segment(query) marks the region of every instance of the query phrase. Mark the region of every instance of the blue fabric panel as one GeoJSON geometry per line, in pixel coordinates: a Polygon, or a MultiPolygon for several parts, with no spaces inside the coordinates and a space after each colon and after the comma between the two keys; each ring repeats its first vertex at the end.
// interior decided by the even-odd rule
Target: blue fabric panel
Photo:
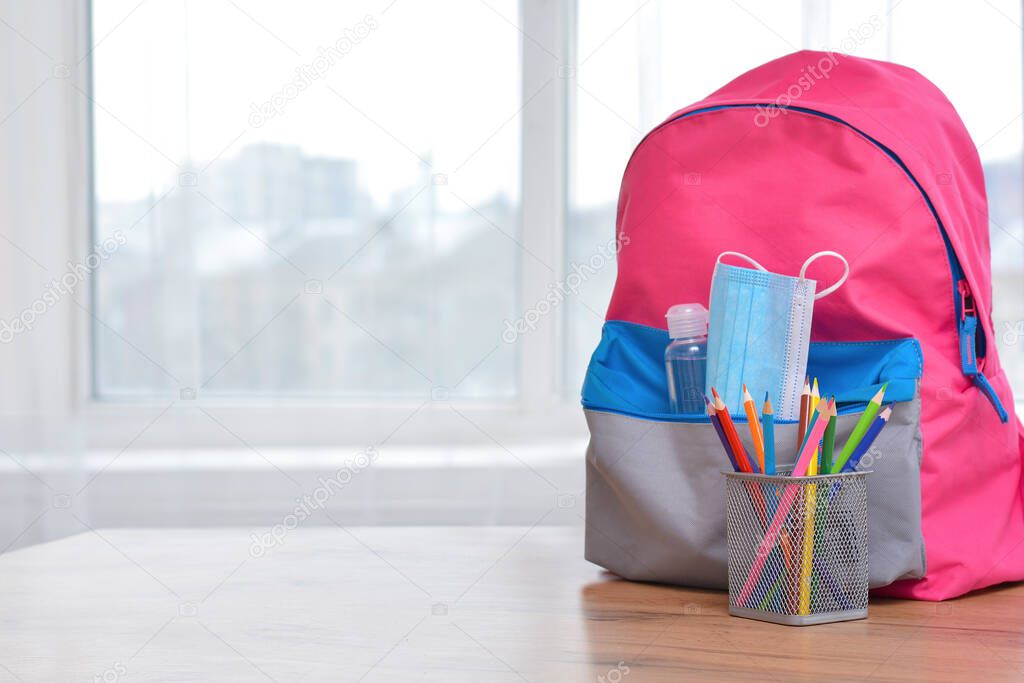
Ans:
{"type": "MultiPolygon", "coordinates": [[[[607,321],[603,327],[602,338],[591,359],[582,389],[582,403],[586,408],[657,420],[694,422],[707,421],[706,415],[678,415],[670,412],[664,363],[664,350],[670,340],[665,330],[619,321],[607,321]]],[[[907,338],[881,341],[857,342],[811,342],[809,351],[808,375],[817,379],[824,393],[836,396],[840,414],[859,412],[882,384],[888,382],[885,402],[913,400],[923,368],[922,351],[916,339],[907,338]]],[[[745,421],[745,415],[732,415],[735,421],[745,421]]],[[[760,405],[761,395],[754,398],[760,405]]]]}

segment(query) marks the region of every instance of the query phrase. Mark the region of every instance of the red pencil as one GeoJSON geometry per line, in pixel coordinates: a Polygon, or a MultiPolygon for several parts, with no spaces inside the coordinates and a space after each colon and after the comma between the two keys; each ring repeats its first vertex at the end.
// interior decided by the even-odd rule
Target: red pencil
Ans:
{"type": "Polygon", "coordinates": [[[740,471],[739,466],[736,460],[732,446],[722,428],[721,422],[716,413],[714,406],[706,396],[702,396],[706,404],[707,413],[725,451],[732,467],[734,471],[740,471]]]}
{"type": "Polygon", "coordinates": [[[742,472],[751,473],[754,471],[748,458],[730,414],[726,406],[717,393],[713,386],[711,390],[714,398],[714,406],[716,414],[720,421],[723,430],[731,446],[737,462],[742,472]]]}
{"type": "MultiPolygon", "coordinates": [[[[715,416],[732,449],[739,471],[750,473],[754,472],[751,462],[739,436],[728,410],[715,389],[711,389],[714,399],[714,403],[709,405],[709,411],[714,410],[715,416]]],[[[767,508],[764,495],[756,482],[745,482],[745,486],[751,498],[751,502],[757,513],[763,528],[767,523],[767,508]]]]}

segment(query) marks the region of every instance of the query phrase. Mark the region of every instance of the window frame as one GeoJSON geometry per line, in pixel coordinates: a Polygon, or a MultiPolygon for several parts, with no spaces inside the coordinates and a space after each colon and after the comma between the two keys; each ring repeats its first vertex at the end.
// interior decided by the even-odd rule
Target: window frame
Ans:
{"type": "MultiPolygon", "coordinates": [[[[36,368],[46,368],[53,374],[29,386],[21,377],[15,381],[17,392],[33,392],[37,414],[41,405],[52,407],[53,423],[62,427],[70,422],[87,447],[122,448],[124,444],[158,446],[327,446],[380,443],[515,443],[585,438],[586,430],[574,387],[566,386],[565,317],[559,309],[542,318],[536,328],[519,340],[516,356],[517,397],[502,401],[448,401],[438,397],[373,403],[324,399],[204,398],[189,401],[178,396],[140,400],[101,398],[94,393],[93,326],[88,312],[87,307],[67,305],[66,338],[27,351],[36,368]],[[200,420],[201,410],[214,417],[200,420]]],[[[577,1],[518,0],[518,26],[521,62],[520,101],[526,103],[516,121],[520,128],[520,242],[556,270],[551,273],[532,258],[518,259],[516,311],[523,312],[545,297],[549,284],[564,277],[573,120],[577,29],[577,1]]],[[[77,261],[87,255],[93,233],[92,112],[86,97],[68,96],[59,153],[68,172],[67,213],[70,225],[52,233],[54,247],[77,261]]],[[[93,6],[90,0],[59,16],[35,2],[24,9],[36,21],[60,24],[59,35],[66,55],[88,55],[93,44],[89,32],[93,6]]],[[[803,1],[804,45],[821,47],[827,45],[829,3],[803,1]]],[[[27,139],[51,134],[42,122],[31,122],[27,139]]],[[[78,67],[82,82],[91,85],[91,58],[78,67]]],[[[91,293],[94,282],[90,276],[85,283],[91,293]]]]}
{"type": "MultiPolygon", "coordinates": [[[[579,439],[586,436],[581,409],[564,387],[562,351],[563,321],[557,311],[547,316],[530,332],[516,341],[516,397],[508,400],[448,400],[441,391],[418,400],[398,399],[381,403],[335,399],[188,397],[186,386],[175,396],[130,399],[97,395],[95,377],[95,325],[91,318],[95,281],[90,273],[82,290],[90,293],[87,307],[72,307],[70,402],[75,421],[88,448],[154,447],[327,447],[339,445],[387,443],[507,443],[579,439]]],[[[518,0],[519,29],[521,109],[519,238],[522,246],[556,269],[554,274],[533,258],[518,258],[516,311],[525,311],[548,292],[548,284],[562,276],[567,195],[570,68],[575,37],[575,1],[518,0]]],[[[95,232],[92,105],[83,96],[68,114],[75,134],[68,153],[69,167],[85,179],[81,196],[73,201],[72,229],[66,235],[71,253],[80,260],[89,252],[95,232]]],[[[75,18],[70,54],[89,54],[92,1],[75,18]]],[[[92,93],[92,56],[82,62],[82,81],[92,93]]]]}

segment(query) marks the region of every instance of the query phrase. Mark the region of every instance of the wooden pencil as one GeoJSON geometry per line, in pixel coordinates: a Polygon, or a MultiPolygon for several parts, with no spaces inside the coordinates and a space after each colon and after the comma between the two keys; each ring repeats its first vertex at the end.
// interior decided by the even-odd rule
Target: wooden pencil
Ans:
{"type": "Polygon", "coordinates": [[[727,407],[722,400],[713,387],[711,388],[714,399],[714,407],[717,415],[721,422],[723,430],[732,446],[740,471],[750,473],[755,472],[746,452],[727,407]]]}
{"type": "Polygon", "coordinates": [[[842,450],[832,463],[831,474],[840,472],[865,434],[878,413],[882,402],[887,384],[883,385],[868,403],[864,412],[844,445],[842,450]]]}
{"type": "Polygon", "coordinates": [[[801,395],[799,409],[799,417],[797,439],[797,445],[798,449],[804,440],[810,416],[809,406],[810,392],[809,378],[805,378],[805,383],[801,395]]]}
{"type": "MultiPolygon", "coordinates": [[[[803,490],[798,486],[786,486],[758,548],[754,554],[754,559],[746,580],[737,598],[738,605],[747,606],[751,594],[760,579],[771,550],[775,544],[797,496],[803,490]]],[[[821,414],[826,408],[820,404],[814,416],[814,423],[805,439],[806,444],[801,450],[797,459],[791,477],[806,477],[807,466],[813,451],[812,443],[817,443],[822,437],[825,426],[825,418],[821,414]]]]}
{"type": "Polygon", "coordinates": [[[721,422],[711,401],[704,395],[704,400],[706,404],[708,416],[720,440],[732,467],[734,471],[741,471],[735,457],[732,447],[722,427],[721,422]]]}
{"type": "Polygon", "coordinates": [[[891,417],[892,409],[891,405],[888,406],[879,413],[866,433],[842,469],[841,472],[855,472],[863,456],[867,454],[879,433],[891,417]]]}

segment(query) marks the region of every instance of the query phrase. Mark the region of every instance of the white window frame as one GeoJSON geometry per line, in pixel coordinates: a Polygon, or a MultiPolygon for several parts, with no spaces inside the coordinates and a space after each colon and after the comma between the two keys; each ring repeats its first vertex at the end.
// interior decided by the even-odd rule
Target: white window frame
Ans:
{"type": "MultiPolygon", "coordinates": [[[[562,312],[556,310],[517,342],[517,398],[506,401],[449,401],[440,395],[376,404],[333,400],[205,398],[201,393],[193,400],[177,396],[130,400],[98,398],[93,390],[93,333],[85,287],[93,288],[90,281],[79,290],[82,307],[66,305],[68,334],[61,364],[37,359],[64,374],[44,403],[62,408],[52,413],[53,428],[68,428],[82,448],[158,447],[331,446],[415,443],[517,443],[541,440],[577,440],[586,434],[576,392],[563,388],[562,312]]],[[[561,277],[564,255],[568,160],[568,112],[575,34],[575,3],[558,0],[519,0],[519,25],[508,29],[520,31],[521,81],[521,168],[520,242],[541,260],[557,269],[554,274],[531,258],[519,258],[517,310],[526,310],[546,295],[550,283],[561,277]]],[[[91,108],[86,96],[68,97],[63,164],[69,174],[68,229],[51,238],[61,241],[73,260],[84,258],[92,244],[92,201],[91,108]]],[[[89,53],[91,5],[83,2],[75,12],[64,13],[49,3],[34,4],[27,12],[38,15],[36,23],[60,23],[64,52],[69,56],[89,53]]],[[[78,83],[91,83],[90,60],[84,60],[77,73],[78,83]]]]}

